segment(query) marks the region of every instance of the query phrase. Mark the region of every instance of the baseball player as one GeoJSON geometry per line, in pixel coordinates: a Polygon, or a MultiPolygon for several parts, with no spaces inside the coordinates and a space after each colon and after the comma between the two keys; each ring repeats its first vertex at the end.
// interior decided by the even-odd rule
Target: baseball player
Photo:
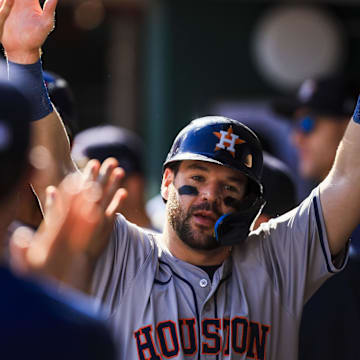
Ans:
{"type": "MultiPolygon", "coordinates": [[[[162,236],[152,235],[129,223],[119,214],[109,239],[99,231],[97,242],[108,242],[105,248],[94,246],[84,254],[82,271],[87,274],[94,296],[110,309],[109,315],[120,350],[119,359],[296,359],[299,320],[304,303],[331,274],[338,272],[345,264],[349,235],[360,219],[360,157],[360,104],[344,136],[332,170],[327,178],[295,209],[262,225],[255,231],[250,232],[251,225],[264,204],[260,179],[262,167],[262,153],[259,141],[249,128],[231,119],[210,116],[194,120],[178,134],[164,164],[161,193],[167,204],[167,218],[162,236]]],[[[47,0],[42,11],[37,0],[17,1],[8,19],[2,41],[8,57],[10,79],[17,72],[37,74],[28,80],[29,86],[24,89],[25,95],[33,100],[36,130],[48,134],[39,140],[50,150],[61,172],[75,171],[63,140],[57,114],[46,100],[46,92],[42,84],[39,57],[39,49],[53,25],[54,0],[47,0]]],[[[116,165],[115,159],[107,159],[100,170],[94,165],[92,177],[100,183],[116,165]]],[[[64,174],[60,172],[48,172],[43,179],[57,183],[64,174]]],[[[42,183],[33,183],[42,198],[42,183]]]]}

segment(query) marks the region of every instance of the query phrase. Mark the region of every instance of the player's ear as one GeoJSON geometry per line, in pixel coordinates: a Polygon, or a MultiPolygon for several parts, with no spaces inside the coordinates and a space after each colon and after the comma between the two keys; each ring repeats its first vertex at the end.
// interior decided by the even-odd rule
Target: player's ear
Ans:
{"type": "Polygon", "coordinates": [[[164,171],[162,180],[161,189],[161,193],[162,197],[166,202],[168,199],[169,187],[172,182],[173,182],[174,178],[174,173],[170,168],[166,168],[164,171]]]}

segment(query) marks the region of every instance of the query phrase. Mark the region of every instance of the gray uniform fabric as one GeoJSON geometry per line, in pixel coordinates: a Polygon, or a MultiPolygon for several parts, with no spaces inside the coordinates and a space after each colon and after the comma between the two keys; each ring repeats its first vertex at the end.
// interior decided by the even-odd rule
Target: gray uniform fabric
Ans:
{"type": "Polygon", "coordinates": [[[139,228],[127,222],[122,216],[118,217],[111,241],[98,263],[93,283],[93,290],[100,303],[108,307],[109,315],[120,350],[119,359],[260,359],[293,360],[297,358],[298,342],[298,331],[302,308],[305,302],[330,275],[341,270],[345,263],[343,254],[340,260],[341,265],[338,269],[332,264],[319,198],[319,191],[317,187],[298,208],[263,225],[249,236],[246,242],[233,248],[231,255],[216,272],[212,282],[204,270],[173,257],[162,243],[161,236],[147,234],[139,228]]]}

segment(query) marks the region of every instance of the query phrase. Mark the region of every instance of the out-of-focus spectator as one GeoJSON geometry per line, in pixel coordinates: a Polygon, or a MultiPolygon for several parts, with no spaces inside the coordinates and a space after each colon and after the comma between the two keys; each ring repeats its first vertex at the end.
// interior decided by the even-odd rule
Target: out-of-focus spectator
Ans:
{"type": "MultiPolygon", "coordinates": [[[[306,80],[301,86],[295,99],[287,99],[281,106],[292,115],[293,125],[293,142],[299,152],[299,171],[303,177],[318,182],[322,181],[331,169],[338,146],[351,117],[359,90],[358,81],[341,75],[335,75],[330,77],[306,80]]],[[[358,338],[358,331],[357,324],[360,320],[360,288],[358,280],[360,276],[360,230],[359,225],[351,236],[350,255],[347,266],[343,271],[327,281],[313,296],[304,307],[300,331],[299,348],[299,360],[326,359],[355,359],[359,357],[357,342],[358,338]]]]}
{"type": "Polygon", "coordinates": [[[294,113],[293,142],[298,151],[299,157],[299,166],[300,174],[305,178],[319,182],[324,179],[330,170],[334,160],[337,148],[347,126],[357,99],[359,88],[353,82],[340,75],[326,78],[306,80],[302,85],[299,91],[294,113]]]}
{"type": "Polygon", "coordinates": [[[122,185],[128,192],[128,196],[123,202],[118,211],[124,215],[129,221],[141,227],[153,230],[157,229],[152,223],[145,209],[145,191],[144,154],[144,145],[140,137],[133,132],[124,128],[109,125],[105,125],[87,129],[79,133],[75,138],[71,155],[81,170],[90,158],[96,159],[102,162],[109,157],[115,157],[119,163],[119,166],[123,168],[125,172],[125,178],[122,185]]]}

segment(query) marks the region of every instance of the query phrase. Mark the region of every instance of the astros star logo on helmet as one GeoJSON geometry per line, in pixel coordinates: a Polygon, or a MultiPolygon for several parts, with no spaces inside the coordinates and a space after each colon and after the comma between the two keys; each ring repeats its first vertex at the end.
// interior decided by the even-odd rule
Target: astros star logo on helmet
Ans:
{"type": "Polygon", "coordinates": [[[227,131],[220,130],[220,132],[213,132],[214,135],[220,139],[220,141],[216,144],[215,151],[221,150],[221,149],[229,151],[235,159],[235,145],[238,144],[244,143],[247,141],[240,139],[239,140],[239,136],[233,133],[233,130],[231,125],[227,131]]]}

